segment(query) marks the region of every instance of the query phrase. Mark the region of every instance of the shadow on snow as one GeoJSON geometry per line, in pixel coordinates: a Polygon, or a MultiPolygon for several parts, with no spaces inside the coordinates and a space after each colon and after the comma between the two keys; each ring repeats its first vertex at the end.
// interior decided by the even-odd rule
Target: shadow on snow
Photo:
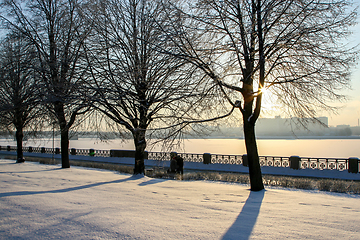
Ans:
{"type": "Polygon", "coordinates": [[[31,195],[39,194],[54,193],[63,193],[80,190],[108,184],[116,183],[120,183],[128,181],[135,180],[139,179],[143,177],[143,175],[137,176],[138,175],[134,175],[128,178],[106,182],[101,182],[95,183],[79,186],[61,189],[45,191],[26,191],[12,192],[0,193],[0,198],[5,197],[12,196],[31,195]]]}
{"type": "Polygon", "coordinates": [[[30,171],[18,171],[4,172],[0,172],[0,174],[13,174],[17,173],[15,174],[25,173],[29,173],[44,172],[52,171],[63,170],[60,168],[55,168],[53,169],[46,169],[42,170],[30,171]]]}
{"type": "Polygon", "coordinates": [[[237,218],[233,224],[223,236],[222,238],[223,240],[236,239],[240,239],[245,240],[250,238],[253,229],[256,223],[260,210],[264,196],[265,190],[257,192],[250,192],[250,193],[240,213],[237,218]]]}

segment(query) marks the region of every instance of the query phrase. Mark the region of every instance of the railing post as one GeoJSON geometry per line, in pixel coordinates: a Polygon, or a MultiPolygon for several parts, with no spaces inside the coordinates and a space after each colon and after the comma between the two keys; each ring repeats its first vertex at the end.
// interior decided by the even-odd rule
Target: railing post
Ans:
{"type": "Polygon", "coordinates": [[[75,148],[71,148],[70,154],[72,155],[76,155],[76,149],[75,148]]]}
{"type": "Polygon", "coordinates": [[[60,148],[55,148],[55,154],[60,154],[60,148]]]}
{"type": "Polygon", "coordinates": [[[110,157],[116,157],[116,151],[111,149],[110,152],[110,157]]]}
{"type": "Polygon", "coordinates": [[[11,151],[11,146],[8,145],[7,147],[7,151],[11,151]]]}
{"type": "Polygon", "coordinates": [[[243,166],[248,167],[248,161],[247,154],[243,154],[242,157],[243,166]]]}
{"type": "Polygon", "coordinates": [[[289,158],[290,164],[290,168],[293,169],[297,170],[300,169],[300,162],[301,158],[298,156],[292,156],[289,158]]]}
{"type": "Polygon", "coordinates": [[[29,146],[28,151],[30,154],[31,152],[32,154],[33,150],[32,146],[29,146]]]}
{"type": "Polygon", "coordinates": [[[211,164],[211,154],[209,153],[204,153],[203,156],[203,164],[211,164]]]}
{"type": "Polygon", "coordinates": [[[41,153],[45,153],[46,151],[45,152],[45,147],[41,147],[41,153]]]}
{"type": "Polygon", "coordinates": [[[359,165],[358,163],[359,159],[355,157],[350,157],[348,160],[348,172],[351,173],[358,173],[359,171],[359,165]]]}
{"type": "Polygon", "coordinates": [[[90,149],[89,152],[89,156],[94,156],[95,154],[95,150],[94,149],[90,149]]]}

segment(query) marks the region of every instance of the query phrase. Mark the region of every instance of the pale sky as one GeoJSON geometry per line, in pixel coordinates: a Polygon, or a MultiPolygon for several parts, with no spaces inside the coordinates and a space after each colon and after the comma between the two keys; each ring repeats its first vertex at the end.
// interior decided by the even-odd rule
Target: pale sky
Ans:
{"type": "MultiPolygon", "coordinates": [[[[328,115],[329,119],[329,125],[334,126],[342,124],[346,124],[352,126],[358,126],[360,117],[360,61],[359,59],[356,68],[353,70],[351,79],[352,81],[352,90],[347,90],[343,93],[349,96],[349,97],[347,102],[340,104],[343,108],[338,111],[339,115],[328,115]]],[[[348,40],[353,45],[360,44],[360,12],[358,12],[359,16],[358,17],[358,25],[354,28],[353,33],[353,37],[348,40]]],[[[357,6],[360,6],[360,0],[354,1],[357,6]]]]}
{"type": "MultiPolygon", "coordinates": [[[[348,96],[348,101],[341,103],[337,103],[336,106],[340,106],[342,107],[338,110],[338,114],[331,114],[329,113],[319,114],[319,117],[324,116],[328,117],[329,126],[334,126],[344,124],[352,126],[358,126],[360,123],[360,60],[359,60],[356,67],[353,69],[351,78],[352,82],[351,85],[352,89],[340,92],[348,96]]],[[[261,117],[274,117],[274,115],[278,115],[279,108],[278,106],[272,106],[264,104],[263,109],[269,109],[269,111],[263,111],[261,117]]],[[[351,45],[360,44],[360,24],[359,24],[353,29],[353,37],[348,40],[351,45]]],[[[357,6],[360,6],[360,0],[356,0],[354,1],[357,6]]],[[[360,12],[359,11],[358,22],[360,23],[360,12]]],[[[281,117],[286,117],[285,115],[281,117]]]]}
{"type": "MultiPolygon", "coordinates": [[[[318,117],[326,116],[328,119],[329,126],[333,126],[345,124],[345,125],[356,126],[360,123],[360,58],[355,66],[352,71],[351,82],[351,89],[347,89],[340,92],[338,92],[349,97],[346,102],[342,102],[332,103],[329,105],[340,107],[338,110],[338,114],[326,113],[326,112],[318,114],[318,117]]],[[[269,101],[268,103],[264,102],[261,117],[271,118],[276,115],[280,115],[282,117],[289,117],[284,114],[281,106],[272,105],[269,101]]],[[[352,46],[360,44],[360,7],[358,11],[358,23],[353,29],[353,36],[346,41],[352,46]]],[[[360,0],[355,0],[355,5],[360,6],[360,0]]]]}

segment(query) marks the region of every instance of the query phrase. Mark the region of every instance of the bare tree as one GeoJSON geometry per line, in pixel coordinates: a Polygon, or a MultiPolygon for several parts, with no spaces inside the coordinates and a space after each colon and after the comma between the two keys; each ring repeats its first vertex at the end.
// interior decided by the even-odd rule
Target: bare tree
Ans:
{"type": "Polygon", "coordinates": [[[44,84],[43,91],[43,101],[51,115],[57,122],[59,126],[61,134],[61,145],[62,167],[69,168],[69,130],[79,118],[89,111],[88,103],[90,99],[88,91],[83,88],[85,80],[84,75],[86,68],[81,60],[83,44],[90,31],[89,27],[81,18],[80,10],[85,2],[74,0],[67,1],[63,0],[58,1],[52,0],[47,1],[43,0],[31,0],[24,2],[20,2],[13,0],[2,1],[2,6],[6,13],[1,16],[2,23],[11,29],[15,29],[23,34],[36,47],[39,66],[38,71],[44,84]]]}
{"type": "Polygon", "coordinates": [[[44,114],[40,107],[39,86],[38,76],[34,71],[32,67],[36,64],[35,58],[34,57],[36,53],[32,47],[32,45],[20,36],[14,33],[8,35],[2,42],[0,53],[0,124],[11,133],[15,128],[15,136],[17,144],[17,162],[24,162],[22,146],[23,145],[24,129],[33,130],[40,129],[42,124],[41,125],[40,117],[44,114]]]}
{"type": "Polygon", "coordinates": [[[256,191],[264,189],[263,185],[255,134],[255,124],[261,112],[263,91],[269,90],[277,97],[277,101],[283,104],[292,116],[315,119],[318,110],[333,110],[328,100],[339,100],[343,98],[337,91],[349,85],[349,79],[350,67],[356,62],[356,51],[342,42],[350,33],[348,28],[355,24],[356,12],[351,5],[351,1],[341,0],[227,0],[220,1],[210,0],[190,1],[187,6],[183,3],[164,3],[164,9],[168,14],[169,23],[164,30],[178,49],[168,54],[187,60],[199,68],[218,85],[231,106],[239,108],[242,115],[251,184],[251,190],[256,191]],[[192,41],[194,34],[198,35],[197,41],[192,41]]]}
{"type": "Polygon", "coordinates": [[[197,71],[183,60],[157,51],[153,46],[160,46],[164,49],[170,49],[173,45],[158,27],[158,23],[165,17],[161,11],[159,1],[133,0],[110,0],[96,2],[89,9],[92,13],[88,14],[95,25],[96,32],[91,39],[92,43],[87,52],[94,81],[93,85],[97,92],[96,103],[96,109],[111,119],[110,124],[114,123],[131,133],[134,140],[135,149],[135,163],[134,174],[144,174],[144,156],[147,143],[146,139],[152,131],[161,132],[169,138],[174,136],[187,126],[189,122],[193,120],[194,116],[203,114],[202,110],[205,106],[200,104],[204,97],[209,95],[214,84],[201,80],[198,75],[197,71]]]}

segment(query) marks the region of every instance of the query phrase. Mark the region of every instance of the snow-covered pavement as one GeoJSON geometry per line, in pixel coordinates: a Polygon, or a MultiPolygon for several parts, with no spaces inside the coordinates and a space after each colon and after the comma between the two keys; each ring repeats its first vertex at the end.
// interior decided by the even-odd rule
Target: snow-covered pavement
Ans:
{"type": "Polygon", "coordinates": [[[237,184],[201,181],[179,181],[136,177],[111,171],[76,167],[62,169],[58,166],[28,162],[16,165],[14,160],[0,160],[0,239],[273,239],[360,239],[360,196],[312,191],[294,190],[271,188],[261,192],[249,192],[249,186],[237,184]]]}

